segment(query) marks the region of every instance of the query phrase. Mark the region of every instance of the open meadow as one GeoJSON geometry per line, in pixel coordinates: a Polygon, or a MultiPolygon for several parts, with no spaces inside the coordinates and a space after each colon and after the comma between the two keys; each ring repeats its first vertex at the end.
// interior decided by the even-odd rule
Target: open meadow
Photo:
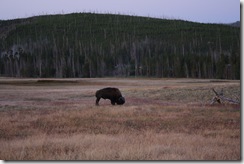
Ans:
{"type": "Polygon", "coordinates": [[[0,78],[0,148],[0,160],[7,160],[241,160],[241,109],[240,104],[223,103],[210,105],[212,99],[215,95],[212,88],[219,92],[223,89],[223,93],[226,97],[236,99],[240,98],[240,81],[226,80],[195,79],[119,78],[63,79],[32,79],[10,78],[0,78]],[[99,89],[111,86],[119,88],[126,101],[124,105],[111,105],[109,100],[100,99],[100,106],[95,106],[95,92],[99,89]]]}

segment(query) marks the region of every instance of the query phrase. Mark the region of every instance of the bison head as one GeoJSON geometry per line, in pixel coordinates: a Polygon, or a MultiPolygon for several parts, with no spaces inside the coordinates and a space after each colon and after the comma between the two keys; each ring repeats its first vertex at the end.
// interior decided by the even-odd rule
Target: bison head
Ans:
{"type": "Polygon", "coordinates": [[[121,96],[117,101],[118,106],[119,105],[123,105],[125,102],[125,98],[121,96]]]}

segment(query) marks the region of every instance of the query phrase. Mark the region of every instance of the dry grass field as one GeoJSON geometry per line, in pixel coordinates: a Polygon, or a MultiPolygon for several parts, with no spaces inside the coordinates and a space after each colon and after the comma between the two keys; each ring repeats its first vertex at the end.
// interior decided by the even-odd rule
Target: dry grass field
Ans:
{"type": "Polygon", "coordinates": [[[155,79],[131,78],[125,79],[121,78],[81,79],[28,79],[0,78],[0,112],[1,116],[0,123],[0,159],[5,160],[241,160],[241,154],[241,109],[240,105],[226,103],[210,105],[211,100],[214,95],[212,88],[218,91],[223,89],[224,95],[230,98],[240,97],[240,81],[203,80],[191,79],[155,79]],[[108,86],[118,87],[127,101],[123,106],[112,106],[109,100],[100,99],[100,106],[95,106],[95,91],[108,86]]]}

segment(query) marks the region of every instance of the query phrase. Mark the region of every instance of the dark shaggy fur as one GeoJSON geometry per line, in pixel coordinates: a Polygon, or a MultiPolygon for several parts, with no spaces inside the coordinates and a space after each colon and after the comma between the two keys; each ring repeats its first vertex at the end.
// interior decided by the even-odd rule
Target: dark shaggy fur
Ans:
{"type": "Polygon", "coordinates": [[[119,89],[117,88],[113,88],[107,87],[109,88],[104,88],[97,91],[95,95],[97,99],[96,100],[96,105],[99,105],[99,101],[102,97],[104,99],[108,99],[110,100],[112,105],[115,105],[115,103],[119,105],[123,105],[125,103],[125,99],[122,95],[119,89]]]}

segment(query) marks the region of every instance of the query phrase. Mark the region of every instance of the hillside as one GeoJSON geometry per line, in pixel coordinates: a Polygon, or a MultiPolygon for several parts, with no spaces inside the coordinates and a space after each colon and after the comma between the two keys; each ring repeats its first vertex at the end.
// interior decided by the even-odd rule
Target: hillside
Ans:
{"type": "Polygon", "coordinates": [[[235,27],[239,27],[240,29],[241,25],[240,21],[236,21],[236,22],[229,24],[230,25],[235,27]]]}
{"type": "Polygon", "coordinates": [[[233,79],[240,79],[240,28],[226,25],[214,24],[203,24],[178,20],[170,20],[121,15],[82,13],[64,15],[51,15],[4,21],[0,21],[0,76],[27,77],[90,77],[125,76],[166,77],[220,78],[233,79]]]}

